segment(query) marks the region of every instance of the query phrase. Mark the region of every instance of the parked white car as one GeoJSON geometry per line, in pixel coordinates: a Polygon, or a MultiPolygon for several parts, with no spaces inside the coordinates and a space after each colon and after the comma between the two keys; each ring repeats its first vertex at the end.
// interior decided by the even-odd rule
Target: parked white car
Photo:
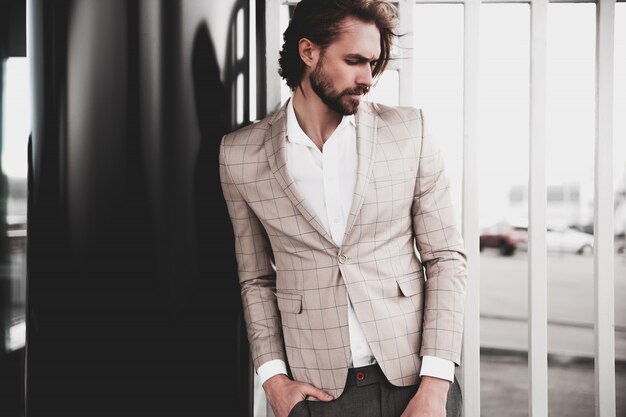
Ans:
{"type": "Polygon", "coordinates": [[[594,236],[568,227],[548,227],[546,237],[547,250],[555,252],[563,252],[583,254],[592,254],[594,245],[594,236]]]}

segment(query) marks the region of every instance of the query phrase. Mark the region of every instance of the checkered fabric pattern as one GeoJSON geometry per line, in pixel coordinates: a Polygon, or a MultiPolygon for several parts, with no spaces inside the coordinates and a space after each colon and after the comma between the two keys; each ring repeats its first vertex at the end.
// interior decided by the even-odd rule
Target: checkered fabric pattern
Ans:
{"type": "Polygon", "coordinates": [[[347,301],[348,294],[376,360],[391,383],[398,385],[417,384],[422,355],[430,355],[460,363],[466,272],[466,258],[450,197],[441,157],[424,131],[422,111],[407,107],[393,107],[363,102],[356,115],[358,164],[357,182],[342,247],[337,247],[300,194],[286,166],[286,111],[284,106],[261,121],[226,135],[222,140],[220,154],[220,172],[223,189],[234,231],[244,313],[255,368],[272,359],[281,359],[286,362],[294,379],[310,383],[338,397],[343,390],[350,361],[347,301]]]}

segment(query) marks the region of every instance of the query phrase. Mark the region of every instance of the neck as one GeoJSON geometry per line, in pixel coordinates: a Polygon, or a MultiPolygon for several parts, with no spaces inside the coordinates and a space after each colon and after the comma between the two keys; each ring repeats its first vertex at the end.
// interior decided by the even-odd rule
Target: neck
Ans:
{"type": "Polygon", "coordinates": [[[300,126],[307,136],[312,139],[321,150],[323,145],[334,131],[341,121],[343,116],[329,108],[310,87],[309,82],[303,82],[295,91],[292,99],[296,117],[300,126]]]}

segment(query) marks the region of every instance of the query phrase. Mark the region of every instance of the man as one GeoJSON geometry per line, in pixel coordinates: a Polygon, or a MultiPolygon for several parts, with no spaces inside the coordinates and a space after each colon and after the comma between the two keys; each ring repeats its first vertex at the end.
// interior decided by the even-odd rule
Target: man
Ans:
{"type": "Polygon", "coordinates": [[[220,174],[236,240],[236,250],[247,331],[255,367],[276,416],[351,416],[438,417],[460,415],[460,392],[453,373],[460,360],[463,319],[466,260],[439,154],[425,135],[421,110],[377,105],[360,100],[388,63],[397,17],[396,9],[387,2],[372,0],[303,0],[298,4],[284,38],[279,71],[293,91],[291,99],[264,120],[225,136],[220,147],[220,174]]]}

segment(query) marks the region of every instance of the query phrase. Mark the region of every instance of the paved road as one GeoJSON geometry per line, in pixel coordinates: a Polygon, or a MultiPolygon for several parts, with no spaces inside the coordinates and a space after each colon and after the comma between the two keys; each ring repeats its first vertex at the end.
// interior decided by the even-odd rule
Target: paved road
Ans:
{"type": "MultiPolygon", "coordinates": [[[[563,254],[549,254],[547,264],[547,287],[549,352],[577,356],[592,357],[594,342],[593,324],[594,320],[594,287],[593,256],[589,255],[563,254]]],[[[527,343],[528,291],[528,253],[520,252],[511,257],[500,256],[497,251],[486,249],[481,255],[481,344],[486,347],[518,349],[526,349],[527,343]]],[[[616,336],[616,358],[626,361],[626,257],[617,255],[615,265],[615,289],[614,293],[616,336]]]]}
{"type": "MultiPolygon", "coordinates": [[[[483,353],[481,357],[481,417],[528,417],[528,374],[527,357],[520,355],[512,355],[504,353],[483,353]]],[[[593,417],[595,412],[594,366],[592,360],[568,359],[560,358],[549,362],[548,381],[548,416],[553,417],[593,417]]],[[[616,417],[626,417],[626,362],[616,364],[616,417]]]]}

